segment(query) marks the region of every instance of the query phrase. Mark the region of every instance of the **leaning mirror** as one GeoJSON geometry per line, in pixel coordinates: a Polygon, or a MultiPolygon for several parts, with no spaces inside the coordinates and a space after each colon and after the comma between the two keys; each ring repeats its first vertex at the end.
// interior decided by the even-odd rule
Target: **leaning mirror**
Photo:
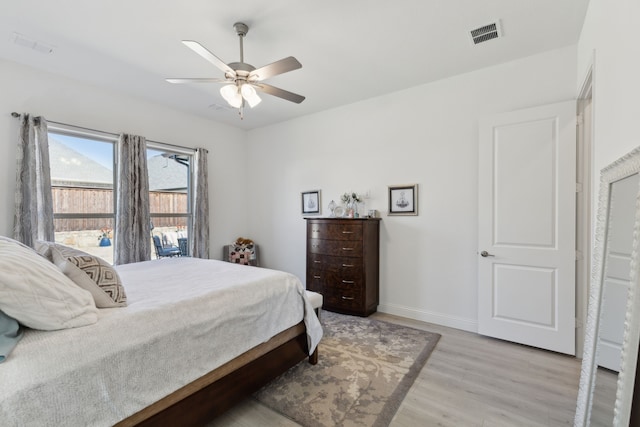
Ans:
{"type": "Polygon", "coordinates": [[[582,368],[576,411],[575,426],[603,425],[628,426],[630,417],[637,362],[640,327],[639,284],[638,277],[640,214],[638,203],[640,190],[640,147],[602,170],[593,261],[593,269],[589,292],[589,301],[582,368]]]}

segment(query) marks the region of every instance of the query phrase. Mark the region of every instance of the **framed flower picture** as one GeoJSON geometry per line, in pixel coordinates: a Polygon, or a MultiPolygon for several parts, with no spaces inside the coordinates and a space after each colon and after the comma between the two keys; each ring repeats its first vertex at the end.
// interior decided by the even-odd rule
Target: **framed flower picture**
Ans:
{"type": "Polygon", "coordinates": [[[301,192],[302,212],[303,215],[319,215],[320,213],[321,205],[320,190],[312,190],[314,191],[301,192]]]}
{"type": "Polygon", "coordinates": [[[389,196],[388,215],[418,215],[418,184],[412,184],[410,185],[405,185],[389,186],[389,196]]]}

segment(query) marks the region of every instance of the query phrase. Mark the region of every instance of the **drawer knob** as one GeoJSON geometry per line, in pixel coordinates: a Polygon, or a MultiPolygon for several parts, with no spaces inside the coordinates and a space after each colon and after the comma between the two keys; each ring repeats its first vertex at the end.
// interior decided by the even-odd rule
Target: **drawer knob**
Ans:
{"type": "Polygon", "coordinates": [[[355,298],[351,297],[342,296],[341,298],[344,300],[352,300],[355,298]]]}
{"type": "Polygon", "coordinates": [[[352,251],[355,249],[353,248],[349,248],[343,247],[342,250],[347,251],[352,251]]]}
{"type": "Polygon", "coordinates": [[[312,262],[317,263],[321,263],[321,261],[315,260],[312,262]]]}
{"type": "Polygon", "coordinates": [[[353,231],[342,231],[342,234],[353,234],[353,231]]]}
{"type": "Polygon", "coordinates": [[[352,264],[342,264],[342,267],[354,267],[354,265],[352,264]]]}
{"type": "Polygon", "coordinates": [[[322,277],[318,275],[314,275],[314,277],[313,275],[314,279],[319,279],[322,277]]]}
{"type": "Polygon", "coordinates": [[[354,284],[355,282],[356,281],[346,280],[342,280],[342,283],[347,284],[354,284]]]}

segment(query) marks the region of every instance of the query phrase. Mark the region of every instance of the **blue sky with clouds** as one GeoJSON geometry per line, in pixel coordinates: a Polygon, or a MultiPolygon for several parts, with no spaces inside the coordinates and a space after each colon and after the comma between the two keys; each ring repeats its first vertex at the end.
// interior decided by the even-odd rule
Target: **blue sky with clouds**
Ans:
{"type": "MultiPolygon", "coordinates": [[[[72,136],[64,135],[55,133],[55,139],[79,153],[93,160],[111,170],[113,169],[114,144],[108,142],[104,142],[72,136]]],[[[161,154],[161,151],[153,150],[148,150],[148,158],[161,154]]]]}

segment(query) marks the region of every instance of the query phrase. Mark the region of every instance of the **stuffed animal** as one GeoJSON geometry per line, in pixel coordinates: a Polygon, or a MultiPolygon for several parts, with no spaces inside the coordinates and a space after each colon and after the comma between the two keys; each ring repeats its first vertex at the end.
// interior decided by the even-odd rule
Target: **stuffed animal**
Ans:
{"type": "Polygon", "coordinates": [[[240,246],[246,246],[251,245],[254,243],[251,239],[247,239],[242,237],[240,237],[236,240],[235,245],[240,246]]]}

